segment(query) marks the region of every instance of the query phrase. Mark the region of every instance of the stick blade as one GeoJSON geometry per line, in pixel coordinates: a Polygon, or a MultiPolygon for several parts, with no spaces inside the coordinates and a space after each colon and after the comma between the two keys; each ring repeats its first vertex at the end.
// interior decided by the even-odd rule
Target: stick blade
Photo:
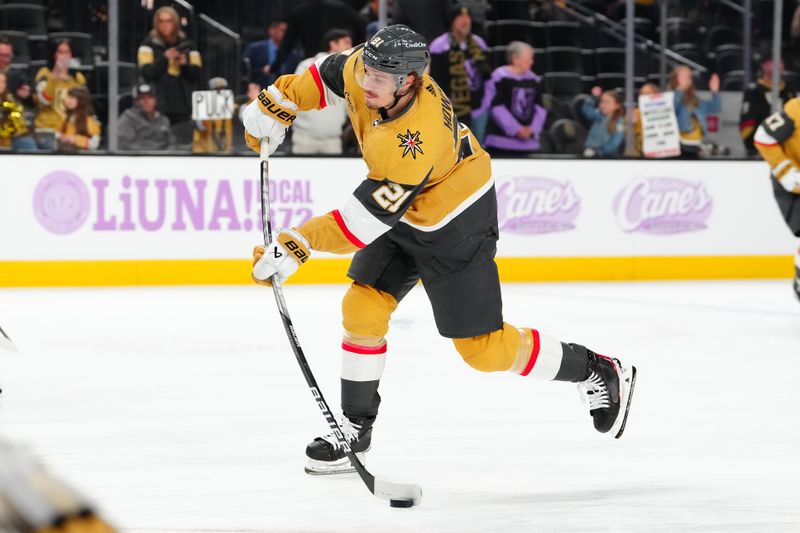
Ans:
{"type": "Polygon", "coordinates": [[[4,331],[0,327],[0,349],[4,349],[10,351],[18,353],[18,350],[14,344],[4,331]]]}
{"type": "Polygon", "coordinates": [[[407,500],[412,502],[412,507],[420,504],[422,496],[422,490],[420,486],[415,484],[393,482],[377,478],[376,477],[374,487],[374,495],[390,501],[395,500],[407,500]]]}

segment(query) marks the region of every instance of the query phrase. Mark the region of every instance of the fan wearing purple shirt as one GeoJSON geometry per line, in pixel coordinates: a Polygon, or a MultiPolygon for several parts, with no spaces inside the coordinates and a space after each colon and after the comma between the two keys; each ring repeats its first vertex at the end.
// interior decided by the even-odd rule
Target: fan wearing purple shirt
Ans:
{"type": "Polygon", "coordinates": [[[534,49],[522,41],[512,41],[507,48],[507,56],[508,64],[495,69],[485,85],[483,103],[481,108],[489,111],[489,117],[485,145],[492,155],[516,155],[524,153],[537,152],[540,148],[540,135],[547,117],[547,110],[541,105],[541,95],[540,78],[531,71],[534,61],[534,49]]]}

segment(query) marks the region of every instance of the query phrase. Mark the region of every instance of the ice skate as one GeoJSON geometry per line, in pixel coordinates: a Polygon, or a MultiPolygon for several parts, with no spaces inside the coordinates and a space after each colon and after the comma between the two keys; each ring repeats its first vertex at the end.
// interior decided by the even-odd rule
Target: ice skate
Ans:
{"type": "Polygon", "coordinates": [[[793,282],[793,286],[794,292],[799,301],[800,299],[800,277],[795,277],[793,282]]]}
{"type": "MultiPolygon", "coordinates": [[[[332,432],[323,437],[317,437],[307,446],[306,453],[308,461],[304,471],[310,475],[325,475],[351,473],[356,472],[334,434],[332,432]]],[[[360,461],[364,464],[366,452],[370,450],[372,427],[375,418],[359,417],[342,417],[336,418],[343,435],[360,461]]]]}
{"type": "Polygon", "coordinates": [[[590,353],[590,375],[586,380],[578,384],[578,391],[584,401],[588,404],[595,428],[602,433],[608,433],[616,438],[620,438],[625,428],[636,378],[636,367],[624,368],[618,359],[590,353]]]}

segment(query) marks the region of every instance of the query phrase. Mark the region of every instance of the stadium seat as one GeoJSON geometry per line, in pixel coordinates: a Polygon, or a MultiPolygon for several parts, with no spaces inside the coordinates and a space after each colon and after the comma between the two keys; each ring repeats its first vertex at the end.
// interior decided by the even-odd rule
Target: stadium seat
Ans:
{"type": "Polygon", "coordinates": [[[596,84],[602,88],[603,90],[624,89],[625,85],[625,75],[623,71],[618,73],[601,73],[596,76],[596,84]]]}
{"type": "Polygon", "coordinates": [[[546,23],[547,33],[547,41],[549,47],[559,46],[574,47],[581,47],[580,26],[577,22],[563,21],[552,21],[546,23]]]}
{"type": "Polygon", "coordinates": [[[596,77],[592,75],[593,76],[585,75],[581,75],[581,93],[590,94],[592,89],[596,84],[596,77]]]}
{"type": "Polygon", "coordinates": [[[72,32],[54,32],[49,35],[50,50],[54,50],[56,43],[65,40],[69,41],[73,53],[73,57],[79,61],[81,65],[94,65],[94,58],[91,35],[86,33],[72,32]]]}
{"type": "Polygon", "coordinates": [[[33,60],[28,63],[28,67],[30,75],[31,81],[33,82],[37,73],[42,67],[46,67],[49,63],[45,60],[33,60]]]}
{"type": "Polygon", "coordinates": [[[590,121],[584,116],[582,112],[582,108],[585,102],[589,101],[592,97],[587,94],[577,94],[570,102],[573,111],[573,115],[578,122],[588,129],[591,125],[590,121]]]}
{"type": "Polygon", "coordinates": [[[496,20],[510,19],[523,20],[530,20],[531,16],[531,2],[528,0],[495,0],[492,2],[491,17],[496,20]]]}
{"type": "Polygon", "coordinates": [[[800,91],[800,72],[792,71],[784,71],[784,80],[788,89],[796,92],[800,91]]]}
{"type": "Polygon", "coordinates": [[[24,32],[8,30],[0,31],[0,36],[8,40],[12,46],[14,55],[12,61],[15,63],[26,63],[31,60],[30,50],[29,46],[28,35],[24,32]]]}
{"type": "Polygon", "coordinates": [[[671,50],[675,53],[687,59],[704,67],[708,67],[708,56],[696,45],[687,43],[671,46],[671,50]]]}
{"type": "Polygon", "coordinates": [[[542,106],[548,111],[547,119],[545,123],[545,129],[548,129],[551,125],[557,121],[565,118],[572,119],[574,118],[572,109],[568,102],[568,98],[557,97],[550,94],[544,93],[541,97],[542,106]]]}
{"type": "Polygon", "coordinates": [[[546,32],[544,23],[527,21],[513,20],[498,20],[496,21],[487,21],[486,28],[489,46],[505,46],[512,41],[520,41],[525,42],[536,48],[541,48],[546,46],[546,32]]]}
{"type": "Polygon", "coordinates": [[[732,44],[741,46],[743,39],[741,31],[734,27],[723,25],[719,25],[711,28],[708,33],[707,40],[707,49],[712,50],[724,45],[728,45],[732,44]]]}
{"type": "Polygon", "coordinates": [[[720,87],[722,91],[744,91],[744,71],[731,71],[724,74],[721,80],[720,87]]]}
{"type": "Polygon", "coordinates": [[[534,64],[532,70],[537,74],[541,76],[549,70],[549,55],[547,49],[534,49],[535,56],[534,64]]]}
{"type": "Polygon", "coordinates": [[[506,64],[506,54],[507,46],[493,46],[488,48],[487,54],[487,58],[489,62],[493,69],[506,64]]]}
{"type": "MultiPolygon", "coordinates": [[[[129,93],[137,82],[137,68],[135,64],[126,62],[118,62],[118,90],[119,94],[129,93]]],[[[95,80],[94,91],[98,93],[108,93],[109,89],[109,68],[107,62],[99,62],[95,67],[95,80]]]]}
{"type": "Polygon", "coordinates": [[[714,53],[715,59],[716,71],[721,74],[733,71],[744,70],[744,58],[743,47],[739,45],[724,45],[717,48],[714,53]]]}
{"type": "Polygon", "coordinates": [[[547,49],[548,71],[555,72],[573,72],[582,73],[583,69],[581,49],[576,47],[551,47],[547,49]]]}
{"type": "MultiPolygon", "coordinates": [[[[657,36],[650,19],[641,17],[634,17],[634,32],[642,37],[653,40],[657,40],[657,36]]],[[[623,18],[618,22],[624,26],[627,26],[627,18],[623,18]]]]}
{"type": "Polygon", "coordinates": [[[586,75],[594,76],[596,73],[596,58],[594,49],[582,49],[582,72],[586,75]]]}
{"type": "Polygon", "coordinates": [[[685,43],[696,44],[700,42],[700,35],[696,24],[686,19],[676,18],[671,18],[667,20],[667,42],[669,46],[685,43]]]}
{"type": "Polygon", "coordinates": [[[0,29],[19,31],[32,35],[46,35],[47,31],[45,21],[45,10],[43,6],[39,5],[32,5],[17,3],[9,3],[11,4],[0,5],[0,29]]]}
{"type": "Polygon", "coordinates": [[[598,48],[595,53],[597,64],[597,73],[620,72],[625,72],[625,48],[598,48]]]}
{"type": "Polygon", "coordinates": [[[573,72],[546,72],[544,76],[545,91],[557,97],[565,97],[569,98],[581,92],[582,88],[580,74],[573,72]]]}
{"type": "Polygon", "coordinates": [[[549,135],[552,142],[556,154],[564,154],[581,155],[585,149],[586,130],[583,126],[574,120],[570,119],[560,119],[553,124],[549,130],[549,135]]]}

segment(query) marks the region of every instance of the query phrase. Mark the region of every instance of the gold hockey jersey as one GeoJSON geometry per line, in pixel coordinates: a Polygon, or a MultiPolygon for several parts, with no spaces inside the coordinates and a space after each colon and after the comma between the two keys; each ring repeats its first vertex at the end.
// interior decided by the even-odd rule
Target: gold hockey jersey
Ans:
{"type": "Polygon", "coordinates": [[[423,77],[422,86],[403,113],[383,121],[379,112],[366,107],[363,89],[358,82],[357,73],[364,68],[359,47],[320,59],[303,74],[282,76],[274,83],[284,96],[298,105],[300,111],[323,108],[329,105],[345,105],[368,170],[367,178],[358,186],[344,206],[322,216],[312,218],[297,229],[308,239],[312,249],[336,253],[348,253],[364,247],[398,223],[404,223],[419,231],[430,232],[440,229],[489,191],[493,185],[489,157],[466,126],[459,124],[449,100],[439,86],[427,74],[423,77]]]}
{"type": "Polygon", "coordinates": [[[800,98],[793,98],[784,104],[784,109],[769,116],[758,128],[754,137],[754,144],[761,155],[770,166],[773,177],[785,188],[796,194],[800,194],[800,188],[796,177],[800,170],[800,128],[796,128],[800,123],[800,98]]]}

